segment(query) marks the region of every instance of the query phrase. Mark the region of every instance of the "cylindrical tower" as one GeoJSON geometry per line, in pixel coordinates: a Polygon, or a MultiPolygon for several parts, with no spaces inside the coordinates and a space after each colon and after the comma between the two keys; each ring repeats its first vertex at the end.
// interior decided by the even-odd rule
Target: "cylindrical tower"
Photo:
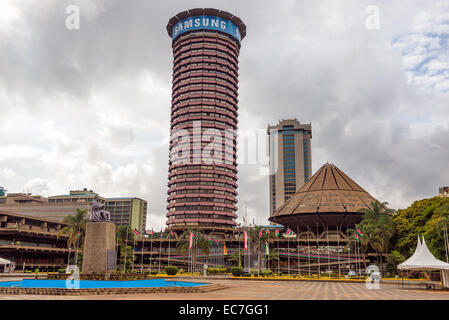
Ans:
{"type": "Polygon", "coordinates": [[[167,31],[171,38],[174,58],[173,69],[170,147],[167,218],[168,229],[181,232],[189,228],[202,229],[207,233],[224,234],[232,232],[235,225],[237,196],[236,132],[238,125],[238,58],[241,41],[246,34],[246,27],[240,19],[227,12],[214,9],[204,9],[200,8],[181,12],[169,20],[167,31]]]}

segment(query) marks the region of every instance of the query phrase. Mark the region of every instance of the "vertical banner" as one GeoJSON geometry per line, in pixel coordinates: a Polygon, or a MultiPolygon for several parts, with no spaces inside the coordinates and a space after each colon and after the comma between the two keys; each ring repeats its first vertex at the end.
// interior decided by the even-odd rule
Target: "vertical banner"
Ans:
{"type": "Polygon", "coordinates": [[[248,232],[244,231],[244,249],[247,250],[248,248],[248,238],[247,233],[248,232]]]}
{"type": "Polygon", "coordinates": [[[190,230],[189,248],[189,251],[192,247],[193,243],[193,234],[190,230]]]}

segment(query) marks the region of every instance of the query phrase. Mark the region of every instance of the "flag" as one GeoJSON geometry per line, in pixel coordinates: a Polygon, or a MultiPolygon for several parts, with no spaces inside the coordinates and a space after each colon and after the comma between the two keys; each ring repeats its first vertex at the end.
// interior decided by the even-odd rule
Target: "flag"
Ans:
{"type": "Polygon", "coordinates": [[[354,237],[360,241],[362,241],[362,239],[360,238],[361,237],[356,234],[354,234],[354,237]]]}
{"type": "Polygon", "coordinates": [[[269,234],[270,232],[270,230],[268,229],[266,229],[266,234],[269,234]]]}
{"type": "Polygon", "coordinates": [[[279,229],[275,230],[275,236],[278,237],[279,237],[279,230],[277,230],[279,229]]]}
{"type": "Polygon", "coordinates": [[[76,240],[78,240],[80,236],[80,232],[78,232],[77,235],[76,240]]]}
{"type": "Polygon", "coordinates": [[[261,228],[258,235],[259,239],[262,235],[262,229],[261,228]]]}
{"type": "Polygon", "coordinates": [[[291,235],[292,233],[292,232],[288,227],[286,234],[287,235],[291,235]]]}
{"type": "Polygon", "coordinates": [[[225,242],[224,245],[224,255],[227,255],[227,250],[225,242]]]}
{"type": "Polygon", "coordinates": [[[193,232],[190,231],[189,247],[189,251],[192,247],[193,243],[193,236],[194,236],[193,232]]]}
{"type": "Polygon", "coordinates": [[[248,248],[248,236],[245,230],[244,233],[244,249],[247,250],[248,248]]]}
{"type": "Polygon", "coordinates": [[[135,235],[140,235],[140,232],[135,228],[133,231],[135,235]]]}
{"type": "Polygon", "coordinates": [[[360,231],[361,230],[357,228],[356,230],[359,236],[363,236],[362,237],[366,235],[364,234],[360,231]]]}

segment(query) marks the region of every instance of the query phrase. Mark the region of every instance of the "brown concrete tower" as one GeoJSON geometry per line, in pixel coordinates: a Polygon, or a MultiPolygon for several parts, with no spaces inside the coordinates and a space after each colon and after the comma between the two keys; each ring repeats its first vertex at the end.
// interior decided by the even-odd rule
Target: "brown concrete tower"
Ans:
{"type": "Polygon", "coordinates": [[[241,40],[246,36],[246,27],[239,18],[229,13],[214,9],[204,9],[200,8],[181,12],[169,20],[167,31],[172,40],[173,56],[174,55],[171,119],[171,131],[168,190],[167,223],[168,229],[181,232],[189,228],[199,228],[209,233],[225,234],[231,232],[236,224],[237,181],[236,138],[235,133],[238,126],[238,59],[241,40]],[[212,154],[209,148],[212,143],[212,154]]]}

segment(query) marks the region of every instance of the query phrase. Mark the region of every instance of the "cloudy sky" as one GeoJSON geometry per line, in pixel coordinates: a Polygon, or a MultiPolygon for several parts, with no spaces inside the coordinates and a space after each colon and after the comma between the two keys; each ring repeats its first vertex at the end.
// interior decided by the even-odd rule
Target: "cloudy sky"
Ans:
{"type": "MultiPolygon", "coordinates": [[[[301,122],[312,123],[312,156],[314,172],[327,161],[335,164],[379,200],[388,201],[393,208],[405,208],[415,200],[436,195],[439,187],[449,183],[449,1],[392,0],[388,1],[333,0],[227,1],[151,1],[1,0],[0,5],[0,184],[12,192],[29,192],[45,195],[65,194],[70,190],[87,187],[104,196],[138,196],[149,201],[148,224],[156,228],[165,224],[172,65],[171,41],[165,30],[169,18],[183,10],[199,7],[213,7],[238,14],[247,25],[247,37],[243,40],[240,58],[239,125],[242,132],[265,132],[268,124],[274,124],[281,119],[296,118],[301,122]],[[80,8],[80,29],[66,29],[66,7],[75,4],[80,8]],[[378,29],[373,11],[372,5],[380,11],[378,29]]],[[[247,202],[249,218],[264,224],[268,215],[268,180],[257,164],[250,164],[241,156],[239,168],[239,203],[240,213],[247,202]]],[[[254,153],[254,147],[239,140],[239,148],[254,153]]]]}

